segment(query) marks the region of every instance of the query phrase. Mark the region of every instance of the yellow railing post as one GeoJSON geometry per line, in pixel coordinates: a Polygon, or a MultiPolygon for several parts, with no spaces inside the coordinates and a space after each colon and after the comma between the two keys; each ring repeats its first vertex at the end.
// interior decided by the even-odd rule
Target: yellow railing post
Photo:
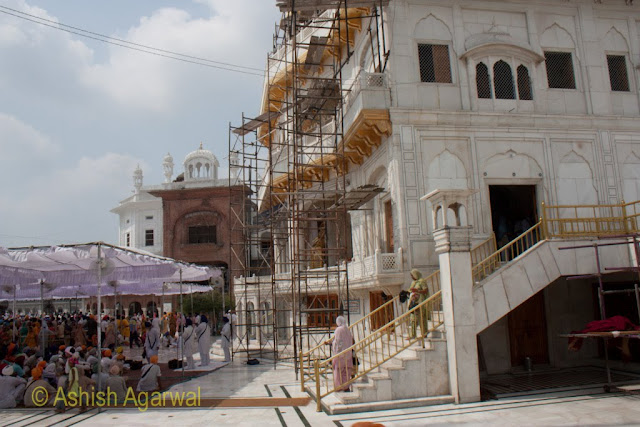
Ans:
{"type": "Polygon", "coordinates": [[[628,221],[626,210],[626,205],[624,200],[622,200],[621,203],[622,214],[623,220],[623,225],[625,234],[628,234],[629,232],[628,221]]]}
{"type": "Polygon", "coordinates": [[[545,202],[544,201],[541,203],[542,219],[541,217],[544,238],[546,239],[550,236],[549,235],[547,228],[548,224],[547,223],[545,202]]]}
{"type": "Polygon", "coordinates": [[[301,388],[301,392],[304,392],[305,390],[305,376],[303,362],[304,358],[304,354],[302,352],[300,355],[300,370],[301,388]]]}
{"type": "Polygon", "coordinates": [[[316,407],[317,412],[321,412],[321,399],[320,388],[321,390],[320,384],[319,363],[320,362],[316,359],[314,362],[315,379],[316,383],[316,397],[317,409],[316,407]]]}

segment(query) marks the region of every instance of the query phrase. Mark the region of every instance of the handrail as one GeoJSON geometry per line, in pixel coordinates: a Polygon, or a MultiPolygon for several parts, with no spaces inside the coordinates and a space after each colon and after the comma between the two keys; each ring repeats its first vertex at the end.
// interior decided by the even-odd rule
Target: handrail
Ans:
{"type": "Polygon", "coordinates": [[[472,274],[474,283],[479,282],[494,272],[503,265],[520,255],[539,241],[543,240],[542,231],[542,220],[522,234],[480,262],[476,265],[472,267],[472,274]]]}
{"type": "Polygon", "coordinates": [[[622,201],[621,203],[605,205],[586,204],[568,205],[547,205],[542,202],[542,210],[545,236],[562,238],[571,237],[595,237],[635,233],[640,232],[640,201],[626,203],[622,201]]]}
{"type": "MultiPolygon", "coordinates": [[[[375,316],[382,315],[392,309],[390,307],[400,308],[399,296],[394,297],[363,317],[352,323],[349,328],[356,342],[364,337],[373,330],[371,321],[375,316]]],[[[484,258],[483,254],[487,252],[491,254],[496,251],[496,241],[495,236],[492,232],[492,235],[477,245],[471,250],[471,254],[473,265],[484,258]]],[[[428,282],[429,295],[434,294],[440,290],[439,277],[439,271],[436,271],[423,279],[428,282]]],[[[328,350],[326,344],[322,343],[303,353],[304,356],[313,353],[320,353],[317,358],[327,357],[328,350]]],[[[391,311],[392,316],[395,311],[391,311]]]]}
{"type": "MultiPolygon", "coordinates": [[[[423,349],[425,336],[439,328],[444,322],[444,315],[440,312],[441,304],[441,291],[439,291],[426,300],[394,319],[383,327],[373,332],[360,341],[339,353],[327,359],[313,359],[313,375],[315,383],[317,410],[321,412],[321,399],[332,393],[348,387],[362,377],[391,359],[417,342],[421,342],[423,349]],[[412,323],[424,323],[426,327],[424,331],[421,326],[419,334],[411,334],[412,323]],[[354,376],[347,366],[354,356],[359,363],[352,368],[357,370],[354,376]],[[336,385],[336,381],[329,378],[336,375],[343,375],[349,379],[336,385]]],[[[300,362],[301,370],[304,376],[304,360],[301,354],[300,362]]],[[[309,372],[309,378],[311,375],[311,360],[308,360],[309,372]]]]}

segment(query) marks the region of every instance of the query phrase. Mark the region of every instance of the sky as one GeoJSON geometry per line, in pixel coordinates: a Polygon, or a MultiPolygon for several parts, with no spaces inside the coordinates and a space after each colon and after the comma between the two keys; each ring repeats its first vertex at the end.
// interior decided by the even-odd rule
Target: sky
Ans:
{"type": "Polygon", "coordinates": [[[183,158],[202,143],[218,157],[221,164],[220,176],[225,178],[228,162],[228,125],[240,123],[242,115],[255,116],[259,111],[263,80],[261,76],[245,74],[177,61],[108,44],[18,18],[13,9],[58,23],[159,49],[258,69],[247,71],[260,74],[273,43],[274,26],[280,15],[273,0],[0,0],[0,246],[15,247],[98,241],[118,243],[118,217],[109,211],[133,191],[133,172],[138,163],[143,170],[145,186],[163,182],[162,160],[169,151],[175,159],[174,176],[182,172],[183,158]]]}

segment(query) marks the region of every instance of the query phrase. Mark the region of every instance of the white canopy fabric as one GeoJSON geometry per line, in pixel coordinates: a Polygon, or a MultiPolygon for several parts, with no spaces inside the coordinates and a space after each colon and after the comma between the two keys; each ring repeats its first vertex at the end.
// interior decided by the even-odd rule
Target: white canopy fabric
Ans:
{"type": "MultiPolygon", "coordinates": [[[[159,296],[163,295],[168,296],[183,294],[187,295],[193,293],[202,293],[211,291],[213,288],[209,286],[196,284],[184,283],[181,292],[180,287],[180,283],[138,282],[134,283],[119,283],[114,288],[113,283],[103,285],[101,289],[101,296],[126,295],[155,295],[159,296]]],[[[68,299],[97,297],[97,285],[62,286],[53,287],[44,282],[44,288],[42,294],[43,299],[47,300],[54,299],[68,299]]],[[[10,301],[14,299],[14,287],[15,289],[15,301],[24,301],[39,300],[41,296],[40,283],[35,284],[11,286],[7,285],[0,287],[0,301],[10,301]]]]}
{"type": "MultiPolygon", "coordinates": [[[[169,295],[181,293],[178,285],[169,284],[180,281],[185,282],[202,281],[221,276],[222,272],[219,269],[180,262],[140,251],[134,251],[100,242],[78,245],[9,249],[0,247],[0,299],[30,300],[43,298],[50,299],[69,298],[117,294],[158,295],[169,295]]],[[[196,291],[203,293],[211,289],[207,286],[202,288],[196,287],[196,291]]],[[[190,293],[192,286],[183,286],[183,293],[190,293]]]]}
{"type": "Polygon", "coordinates": [[[102,280],[106,282],[113,281],[141,281],[160,278],[170,281],[202,281],[220,275],[220,271],[205,267],[183,263],[167,258],[150,255],[102,243],[91,243],[78,245],[12,249],[0,248],[0,285],[28,284],[42,281],[57,286],[81,285],[97,282],[100,270],[102,280]]]}
{"type": "Polygon", "coordinates": [[[199,281],[219,276],[220,270],[180,262],[167,258],[147,254],[122,248],[104,243],[88,243],[82,245],[11,249],[0,248],[0,285],[10,285],[34,283],[41,281],[57,286],[81,285],[97,282],[100,269],[102,281],[141,281],[162,278],[168,282],[180,280],[187,281],[199,281]],[[97,258],[100,251],[100,260],[97,258]]]}

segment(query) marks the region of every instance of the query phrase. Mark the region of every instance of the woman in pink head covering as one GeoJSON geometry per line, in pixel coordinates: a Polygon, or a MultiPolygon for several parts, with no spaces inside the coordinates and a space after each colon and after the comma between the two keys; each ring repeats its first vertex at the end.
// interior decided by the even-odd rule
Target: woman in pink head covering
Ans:
{"type": "MultiPolygon", "coordinates": [[[[333,368],[334,384],[336,391],[350,391],[349,385],[345,386],[343,384],[350,380],[353,373],[353,361],[352,352],[349,351],[342,355],[333,359],[333,368]]],[[[353,336],[346,325],[346,319],[342,316],[338,316],[336,320],[337,327],[334,332],[334,336],[332,342],[332,351],[335,356],[352,346],[354,341],[353,336]]]]}

